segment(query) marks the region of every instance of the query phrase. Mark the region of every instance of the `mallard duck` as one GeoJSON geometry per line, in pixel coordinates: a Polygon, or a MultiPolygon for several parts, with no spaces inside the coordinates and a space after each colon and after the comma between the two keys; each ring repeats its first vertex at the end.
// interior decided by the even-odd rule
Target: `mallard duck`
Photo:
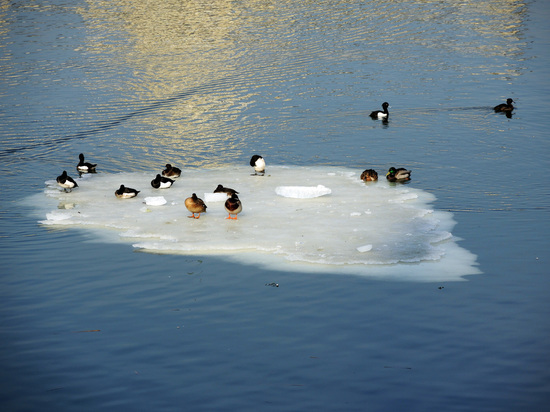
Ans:
{"type": "Polygon", "coordinates": [[[194,192],[191,197],[187,198],[186,197],[185,204],[186,208],[192,213],[192,215],[187,217],[192,218],[199,219],[201,213],[205,213],[207,208],[207,207],[202,199],[198,198],[194,192]],[[197,215],[199,216],[195,216],[195,213],[199,214],[197,215]]]}
{"type": "Polygon", "coordinates": [[[382,105],[383,110],[382,111],[378,110],[372,111],[369,116],[374,119],[386,119],[390,116],[388,111],[389,103],[385,101],[382,105]]]}
{"type": "Polygon", "coordinates": [[[514,106],[511,104],[514,103],[513,99],[509,98],[508,98],[506,102],[498,105],[494,107],[494,111],[497,112],[510,112],[514,110],[514,106]]]}
{"type": "Polygon", "coordinates": [[[227,199],[224,205],[225,209],[228,212],[229,216],[225,219],[232,219],[237,220],[237,216],[242,210],[242,204],[237,195],[233,194],[230,198],[227,199]],[[234,216],[236,217],[231,217],[232,214],[236,215],[234,216]]]}
{"type": "Polygon", "coordinates": [[[162,171],[162,176],[170,178],[176,178],[180,177],[181,173],[181,169],[175,167],[170,164],[166,164],[165,168],[166,169],[162,171]]]}
{"type": "Polygon", "coordinates": [[[253,155],[250,161],[250,166],[252,166],[253,167],[255,171],[254,175],[258,175],[259,174],[264,175],[265,173],[265,165],[266,167],[265,161],[262,156],[258,155],[253,155]]]}
{"type": "Polygon", "coordinates": [[[390,167],[390,168],[386,176],[387,180],[391,182],[402,181],[410,180],[410,177],[411,171],[403,168],[398,168],[390,167]]]}
{"type": "Polygon", "coordinates": [[[155,178],[151,182],[151,186],[156,189],[163,189],[170,188],[175,181],[175,180],[165,177],[163,177],[159,174],[157,174],[155,178]]]}
{"type": "Polygon", "coordinates": [[[378,175],[376,171],[372,169],[368,169],[363,171],[360,177],[361,179],[362,180],[366,182],[369,181],[377,181],[378,179],[378,175]]]}
{"type": "Polygon", "coordinates": [[[140,191],[136,190],[132,188],[125,187],[124,185],[121,185],[119,189],[115,191],[115,196],[118,198],[126,199],[136,197],[137,195],[140,191]]]}
{"type": "Polygon", "coordinates": [[[213,193],[225,193],[230,197],[234,194],[238,194],[238,192],[233,189],[225,187],[220,184],[219,184],[213,193]]]}
{"type": "Polygon", "coordinates": [[[84,161],[84,155],[80,152],[79,157],[80,161],[76,167],[77,171],[83,173],[91,173],[95,172],[95,171],[97,164],[92,164],[84,161]]]}
{"type": "Polygon", "coordinates": [[[57,183],[63,188],[65,192],[70,192],[73,188],[78,187],[78,184],[69,176],[68,176],[66,171],[63,171],[61,175],[56,178],[57,183]]]}

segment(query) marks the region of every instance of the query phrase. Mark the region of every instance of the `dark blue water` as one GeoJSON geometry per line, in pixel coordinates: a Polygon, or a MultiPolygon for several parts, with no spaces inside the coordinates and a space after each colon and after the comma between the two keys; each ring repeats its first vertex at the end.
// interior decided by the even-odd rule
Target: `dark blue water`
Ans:
{"type": "Polygon", "coordinates": [[[550,400],[549,252],[549,190],[544,178],[550,162],[547,109],[550,95],[548,5],[542,1],[494,1],[451,4],[436,2],[277,2],[190,4],[171,1],[153,5],[143,1],[7,3],[0,8],[0,171],[3,181],[0,198],[0,320],[0,403],[5,410],[331,410],[500,411],[541,410],[550,400]],[[460,246],[476,254],[480,273],[463,282],[388,282],[356,276],[294,273],[232,263],[217,256],[156,255],[136,252],[127,244],[105,244],[93,230],[45,228],[36,222],[43,219],[25,199],[44,190],[44,182],[75,166],[80,151],[99,165],[99,172],[154,171],[169,161],[187,169],[247,163],[252,153],[262,153],[272,164],[344,166],[358,169],[373,168],[383,174],[391,165],[413,168],[413,186],[436,195],[435,208],[454,213],[460,246]],[[392,104],[387,126],[367,116],[385,100],[392,104]],[[509,96],[517,102],[511,119],[490,110],[509,96]]]}

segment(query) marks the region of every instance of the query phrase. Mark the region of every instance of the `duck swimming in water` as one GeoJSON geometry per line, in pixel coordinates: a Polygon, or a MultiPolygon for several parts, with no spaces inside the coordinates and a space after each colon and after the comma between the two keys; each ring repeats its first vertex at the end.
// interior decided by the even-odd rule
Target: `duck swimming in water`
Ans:
{"type": "Polygon", "coordinates": [[[118,198],[126,199],[136,197],[137,195],[140,191],[136,190],[132,188],[125,187],[124,185],[121,185],[119,189],[115,191],[115,196],[118,198]]]}
{"type": "Polygon", "coordinates": [[[234,194],[238,194],[238,192],[233,189],[225,187],[220,184],[219,184],[213,193],[225,193],[230,197],[234,194]]]}
{"type": "Polygon", "coordinates": [[[228,212],[229,216],[225,219],[232,219],[237,220],[237,216],[242,210],[242,204],[240,200],[236,194],[234,194],[228,199],[227,199],[224,205],[225,209],[228,212]],[[231,217],[232,214],[236,215],[234,216],[236,217],[231,217]]]}
{"type": "Polygon", "coordinates": [[[378,110],[372,111],[369,116],[373,119],[388,119],[389,115],[388,109],[389,105],[389,103],[385,101],[382,105],[383,110],[382,111],[378,110]]]}
{"type": "Polygon", "coordinates": [[[170,188],[175,181],[175,180],[166,177],[162,177],[160,174],[156,174],[158,175],[151,182],[151,186],[156,189],[163,189],[170,188]]]}
{"type": "Polygon", "coordinates": [[[85,161],[84,155],[80,152],[79,157],[80,160],[76,167],[77,171],[81,173],[94,173],[96,168],[97,164],[93,164],[86,162],[85,161]]]}
{"type": "Polygon", "coordinates": [[[162,171],[162,176],[170,178],[176,178],[180,177],[181,173],[181,169],[175,167],[170,164],[166,164],[165,168],[166,169],[162,171]]]}
{"type": "Polygon", "coordinates": [[[498,105],[494,107],[494,111],[497,112],[511,112],[514,110],[514,106],[511,104],[514,103],[513,99],[509,98],[508,98],[506,102],[498,105]]]}
{"type": "Polygon", "coordinates": [[[258,155],[253,155],[250,161],[250,166],[252,166],[253,167],[255,171],[254,175],[262,175],[262,177],[265,173],[265,165],[266,167],[265,161],[262,156],[258,155]]]}
{"type": "Polygon", "coordinates": [[[363,171],[360,177],[361,179],[362,180],[366,182],[369,181],[377,181],[378,179],[378,175],[376,171],[372,169],[368,169],[364,171],[363,171]]]}
{"type": "Polygon", "coordinates": [[[63,188],[65,192],[71,192],[73,188],[78,187],[78,184],[69,176],[68,176],[66,171],[63,171],[61,175],[56,178],[57,183],[63,188]]]}
{"type": "Polygon", "coordinates": [[[194,192],[191,197],[187,198],[186,197],[185,204],[186,208],[192,213],[192,215],[187,217],[192,218],[199,219],[201,213],[205,213],[207,208],[207,207],[202,199],[198,198],[194,192]],[[199,214],[197,215],[199,216],[195,216],[195,213],[199,214]]]}
{"type": "Polygon", "coordinates": [[[388,172],[386,176],[387,180],[391,182],[403,181],[407,181],[410,180],[411,171],[403,168],[397,168],[391,167],[388,172]]]}

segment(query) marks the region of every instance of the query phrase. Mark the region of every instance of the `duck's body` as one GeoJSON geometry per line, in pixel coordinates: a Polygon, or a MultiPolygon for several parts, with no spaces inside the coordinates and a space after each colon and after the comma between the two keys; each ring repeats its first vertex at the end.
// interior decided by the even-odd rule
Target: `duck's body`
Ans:
{"type": "Polygon", "coordinates": [[[181,169],[175,167],[170,164],[166,164],[165,169],[162,173],[162,176],[170,178],[176,178],[180,177],[181,173],[181,169]]]}
{"type": "Polygon", "coordinates": [[[232,219],[237,220],[237,216],[242,210],[242,204],[240,200],[236,194],[234,194],[229,198],[227,199],[224,205],[226,211],[227,211],[229,215],[226,219],[232,219]],[[234,216],[236,217],[231,217],[232,214],[236,215],[234,216]]]}
{"type": "Polygon", "coordinates": [[[372,111],[369,116],[374,119],[387,119],[389,116],[388,108],[390,103],[384,102],[382,105],[383,110],[381,112],[380,110],[372,111]]]}
{"type": "Polygon", "coordinates": [[[200,218],[200,214],[206,212],[207,207],[202,199],[198,198],[194,192],[191,197],[190,197],[185,200],[185,204],[186,208],[193,214],[188,218],[193,218],[197,219],[200,218]],[[195,213],[199,214],[197,215],[199,216],[195,216],[195,213]]]}
{"type": "Polygon", "coordinates": [[[255,171],[254,175],[259,175],[257,174],[264,175],[265,173],[265,165],[266,167],[265,161],[262,156],[258,155],[253,155],[250,161],[250,166],[252,166],[253,167],[255,171]]]}
{"type": "Polygon", "coordinates": [[[404,168],[397,168],[391,167],[388,172],[386,176],[387,180],[391,182],[404,181],[406,181],[410,180],[411,171],[404,168]]]}
{"type": "Polygon", "coordinates": [[[68,176],[66,171],[63,171],[61,175],[56,178],[57,183],[66,191],[70,192],[73,188],[78,187],[78,184],[69,176],[68,176]]]}
{"type": "Polygon", "coordinates": [[[366,182],[369,181],[377,181],[378,179],[378,175],[376,171],[372,169],[368,169],[364,171],[363,171],[360,177],[361,179],[362,180],[366,182]]]}
{"type": "Polygon", "coordinates": [[[85,161],[84,156],[81,152],[79,155],[79,160],[80,160],[76,167],[77,171],[83,173],[91,173],[95,172],[95,171],[97,164],[93,164],[86,162],[85,161]]]}
{"type": "Polygon", "coordinates": [[[239,193],[233,189],[225,187],[220,184],[219,184],[215,190],[214,189],[214,193],[225,193],[230,197],[233,195],[235,195],[239,193]]]}
{"type": "Polygon", "coordinates": [[[124,185],[121,185],[119,189],[115,191],[115,196],[118,198],[126,199],[136,197],[137,195],[140,191],[136,190],[132,188],[125,187],[124,185]]]}
{"type": "Polygon", "coordinates": [[[494,111],[497,112],[511,112],[514,110],[514,106],[511,104],[514,103],[513,99],[509,98],[508,98],[506,102],[498,105],[494,107],[494,111]]]}
{"type": "Polygon", "coordinates": [[[162,177],[160,174],[156,174],[158,175],[151,181],[151,186],[156,189],[165,189],[171,187],[172,185],[175,181],[172,179],[166,177],[162,177]]]}

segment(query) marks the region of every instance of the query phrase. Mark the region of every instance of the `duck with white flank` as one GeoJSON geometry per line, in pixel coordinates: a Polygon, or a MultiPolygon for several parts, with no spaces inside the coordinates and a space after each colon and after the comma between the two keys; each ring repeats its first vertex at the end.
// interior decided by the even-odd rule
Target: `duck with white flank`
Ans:
{"type": "Polygon", "coordinates": [[[85,161],[84,155],[80,152],[79,157],[80,161],[76,167],[77,171],[81,173],[95,173],[97,164],[93,164],[86,162],[85,161]]]}
{"type": "Polygon", "coordinates": [[[369,116],[373,119],[388,119],[389,115],[388,108],[390,103],[386,102],[385,101],[382,105],[383,110],[382,111],[378,110],[372,111],[369,116]]]}
{"type": "Polygon", "coordinates": [[[191,197],[187,198],[186,197],[185,204],[186,208],[192,213],[192,215],[187,217],[192,218],[199,219],[201,213],[205,213],[207,208],[207,207],[202,199],[198,198],[194,192],[191,197]],[[197,215],[199,216],[195,216],[195,213],[199,214],[197,215]]]}
{"type": "Polygon", "coordinates": [[[155,178],[151,182],[151,186],[156,189],[163,189],[170,188],[175,181],[175,180],[165,177],[163,177],[159,174],[157,174],[155,178]]]}
{"type": "Polygon", "coordinates": [[[265,173],[265,168],[266,164],[265,161],[262,156],[258,155],[253,155],[250,161],[250,166],[252,166],[253,167],[255,171],[254,175],[262,175],[262,177],[265,173]]]}
{"type": "Polygon", "coordinates": [[[222,185],[220,183],[214,191],[214,193],[225,193],[230,197],[235,194],[238,194],[238,192],[233,189],[225,187],[222,185]]]}
{"type": "Polygon", "coordinates": [[[132,188],[125,187],[124,185],[121,185],[119,189],[115,191],[115,196],[118,198],[126,199],[136,197],[137,195],[140,191],[136,190],[132,188]]]}
{"type": "Polygon", "coordinates": [[[170,178],[176,178],[180,177],[181,173],[181,169],[178,168],[170,164],[166,164],[165,168],[166,169],[162,171],[162,176],[170,178]]]}
{"type": "Polygon", "coordinates": [[[242,204],[240,200],[237,195],[238,194],[234,194],[228,199],[227,199],[224,205],[226,211],[227,211],[229,215],[226,219],[232,219],[237,220],[237,216],[242,210],[242,204]],[[236,215],[234,216],[236,217],[231,217],[232,214],[236,215]]]}
{"type": "Polygon", "coordinates": [[[391,182],[406,181],[410,180],[410,177],[411,171],[404,168],[397,168],[391,167],[388,172],[386,176],[387,180],[391,182]]]}
{"type": "Polygon", "coordinates": [[[63,188],[65,192],[71,192],[73,188],[78,187],[78,184],[69,176],[68,176],[66,171],[63,171],[61,175],[56,178],[57,183],[63,188]]]}

